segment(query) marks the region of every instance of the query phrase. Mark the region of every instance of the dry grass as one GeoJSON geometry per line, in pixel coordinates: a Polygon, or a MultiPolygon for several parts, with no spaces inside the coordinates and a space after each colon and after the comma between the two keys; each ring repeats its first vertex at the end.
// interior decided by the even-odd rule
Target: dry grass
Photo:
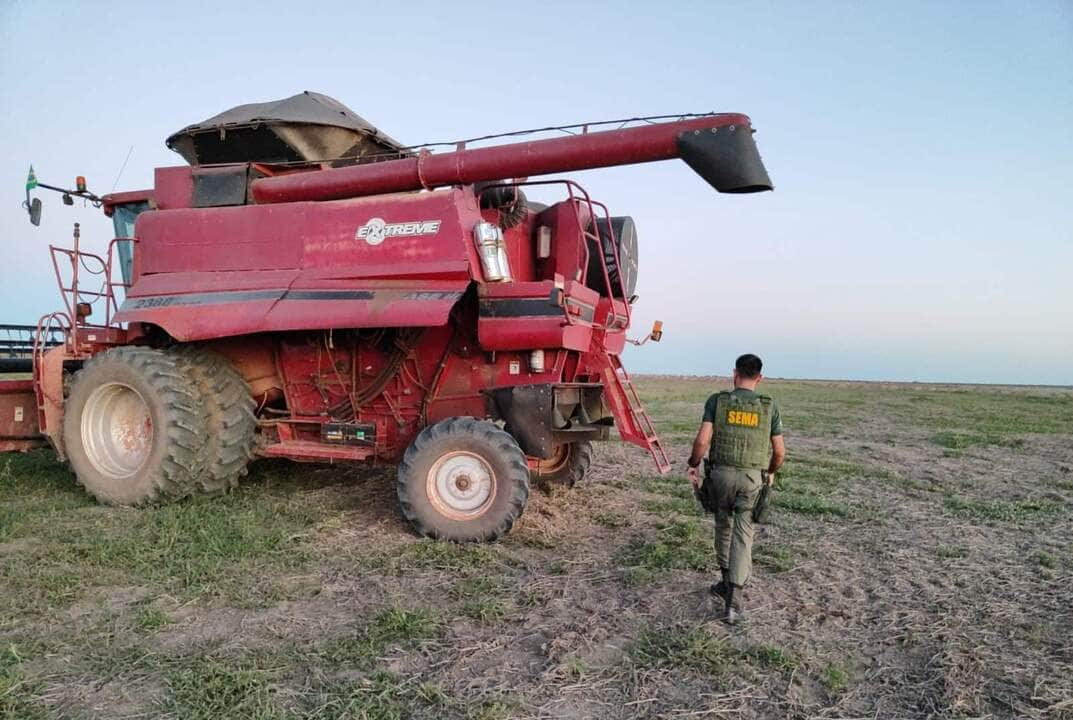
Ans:
{"type": "MultiPolygon", "coordinates": [[[[1058,390],[835,383],[772,382],[767,388],[782,402],[792,462],[780,476],[774,521],[760,530],[753,578],[745,596],[749,622],[732,630],[718,621],[706,590],[713,573],[710,520],[698,512],[682,476],[655,477],[643,452],[616,442],[601,445],[590,477],[574,491],[537,492],[513,535],[491,546],[460,546],[416,540],[395,510],[390,470],[258,463],[242,489],[228,497],[136,512],[97,507],[81,494],[67,473],[45,454],[0,456],[0,718],[438,718],[975,717],[1073,718],[1073,433],[1073,392],[1058,390]]],[[[648,378],[640,386],[675,459],[682,461],[712,381],[648,378]]]]}

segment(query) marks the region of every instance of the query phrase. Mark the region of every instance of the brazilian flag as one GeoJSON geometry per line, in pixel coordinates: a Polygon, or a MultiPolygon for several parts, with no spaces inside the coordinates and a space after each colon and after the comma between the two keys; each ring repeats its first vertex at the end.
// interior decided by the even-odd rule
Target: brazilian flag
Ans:
{"type": "Polygon", "coordinates": [[[38,182],[32,165],[31,164],[29,171],[26,182],[26,190],[28,191],[33,189],[38,186],[38,182]]]}

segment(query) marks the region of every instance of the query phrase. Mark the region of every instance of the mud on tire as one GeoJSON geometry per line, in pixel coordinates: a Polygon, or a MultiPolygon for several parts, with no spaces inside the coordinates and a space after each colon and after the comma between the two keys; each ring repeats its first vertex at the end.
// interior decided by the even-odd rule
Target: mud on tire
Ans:
{"type": "Polygon", "coordinates": [[[128,346],[111,349],[89,359],[74,377],[66,404],[63,423],[64,444],[77,479],[96,500],[109,505],[139,505],[186,496],[194,492],[207,460],[205,410],[198,389],[189,376],[185,362],[174,353],[145,347],[128,346]]]}
{"type": "Polygon", "coordinates": [[[207,493],[218,493],[237,487],[240,478],[246,474],[248,462],[252,459],[256,428],[255,405],[245,381],[228,359],[214,352],[195,346],[183,346],[177,352],[188,365],[190,375],[202,397],[206,415],[207,429],[206,455],[207,464],[199,480],[200,488],[207,493]]]}
{"type": "Polygon", "coordinates": [[[524,455],[514,438],[491,422],[464,417],[441,421],[422,430],[408,448],[398,469],[397,491],[403,515],[420,535],[457,541],[490,541],[506,533],[524,510],[529,494],[529,474],[524,455]]]}
{"type": "Polygon", "coordinates": [[[593,448],[590,441],[581,441],[559,445],[556,450],[556,455],[548,460],[538,460],[536,467],[530,469],[530,478],[533,483],[562,485],[568,487],[572,487],[578,482],[582,480],[591,465],[593,454],[593,448]]]}

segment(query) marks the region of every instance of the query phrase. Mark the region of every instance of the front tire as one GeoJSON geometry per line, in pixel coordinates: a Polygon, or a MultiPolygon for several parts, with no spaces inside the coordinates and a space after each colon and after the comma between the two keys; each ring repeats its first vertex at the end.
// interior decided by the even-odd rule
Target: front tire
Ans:
{"type": "Polygon", "coordinates": [[[464,417],[441,421],[422,430],[407,450],[399,467],[397,489],[403,515],[420,535],[456,541],[491,541],[507,533],[524,510],[530,491],[529,474],[524,455],[514,438],[491,422],[464,417]]]}
{"type": "Polygon", "coordinates": [[[196,385],[191,381],[185,361],[171,353],[145,347],[126,346],[112,349],[94,356],[75,374],[65,409],[63,424],[64,444],[77,479],[91,495],[104,504],[130,506],[145,505],[158,500],[181,498],[193,492],[206,464],[205,446],[206,440],[205,409],[196,385]]]}

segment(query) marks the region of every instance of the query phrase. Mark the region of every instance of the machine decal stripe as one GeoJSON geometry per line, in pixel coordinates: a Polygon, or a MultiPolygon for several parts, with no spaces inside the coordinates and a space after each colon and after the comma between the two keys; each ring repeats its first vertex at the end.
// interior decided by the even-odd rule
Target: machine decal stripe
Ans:
{"type": "MultiPolygon", "coordinates": [[[[564,317],[563,309],[551,304],[548,298],[512,298],[496,299],[486,298],[480,300],[479,310],[482,317],[506,318],[527,317],[564,317]]],[[[583,320],[591,322],[594,316],[594,308],[568,299],[568,304],[581,308],[580,316],[583,320]]]]}
{"type": "MultiPolygon", "coordinates": [[[[178,306],[205,305],[266,300],[326,301],[349,300],[367,301],[376,297],[376,292],[367,290],[295,290],[277,289],[273,290],[241,291],[225,291],[221,292],[137,297],[128,297],[123,303],[119,311],[126,311],[178,306]]],[[[461,296],[461,292],[449,291],[409,291],[401,294],[400,300],[422,301],[455,299],[461,296]]]]}
{"type": "Polygon", "coordinates": [[[375,297],[375,292],[369,291],[319,290],[290,290],[285,293],[282,298],[284,300],[369,300],[375,297]]]}
{"type": "Polygon", "coordinates": [[[179,306],[231,303],[259,300],[275,300],[280,298],[286,290],[262,290],[258,291],[233,291],[176,295],[164,295],[126,298],[120,308],[120,312],[132,310],[179,306]]]}

